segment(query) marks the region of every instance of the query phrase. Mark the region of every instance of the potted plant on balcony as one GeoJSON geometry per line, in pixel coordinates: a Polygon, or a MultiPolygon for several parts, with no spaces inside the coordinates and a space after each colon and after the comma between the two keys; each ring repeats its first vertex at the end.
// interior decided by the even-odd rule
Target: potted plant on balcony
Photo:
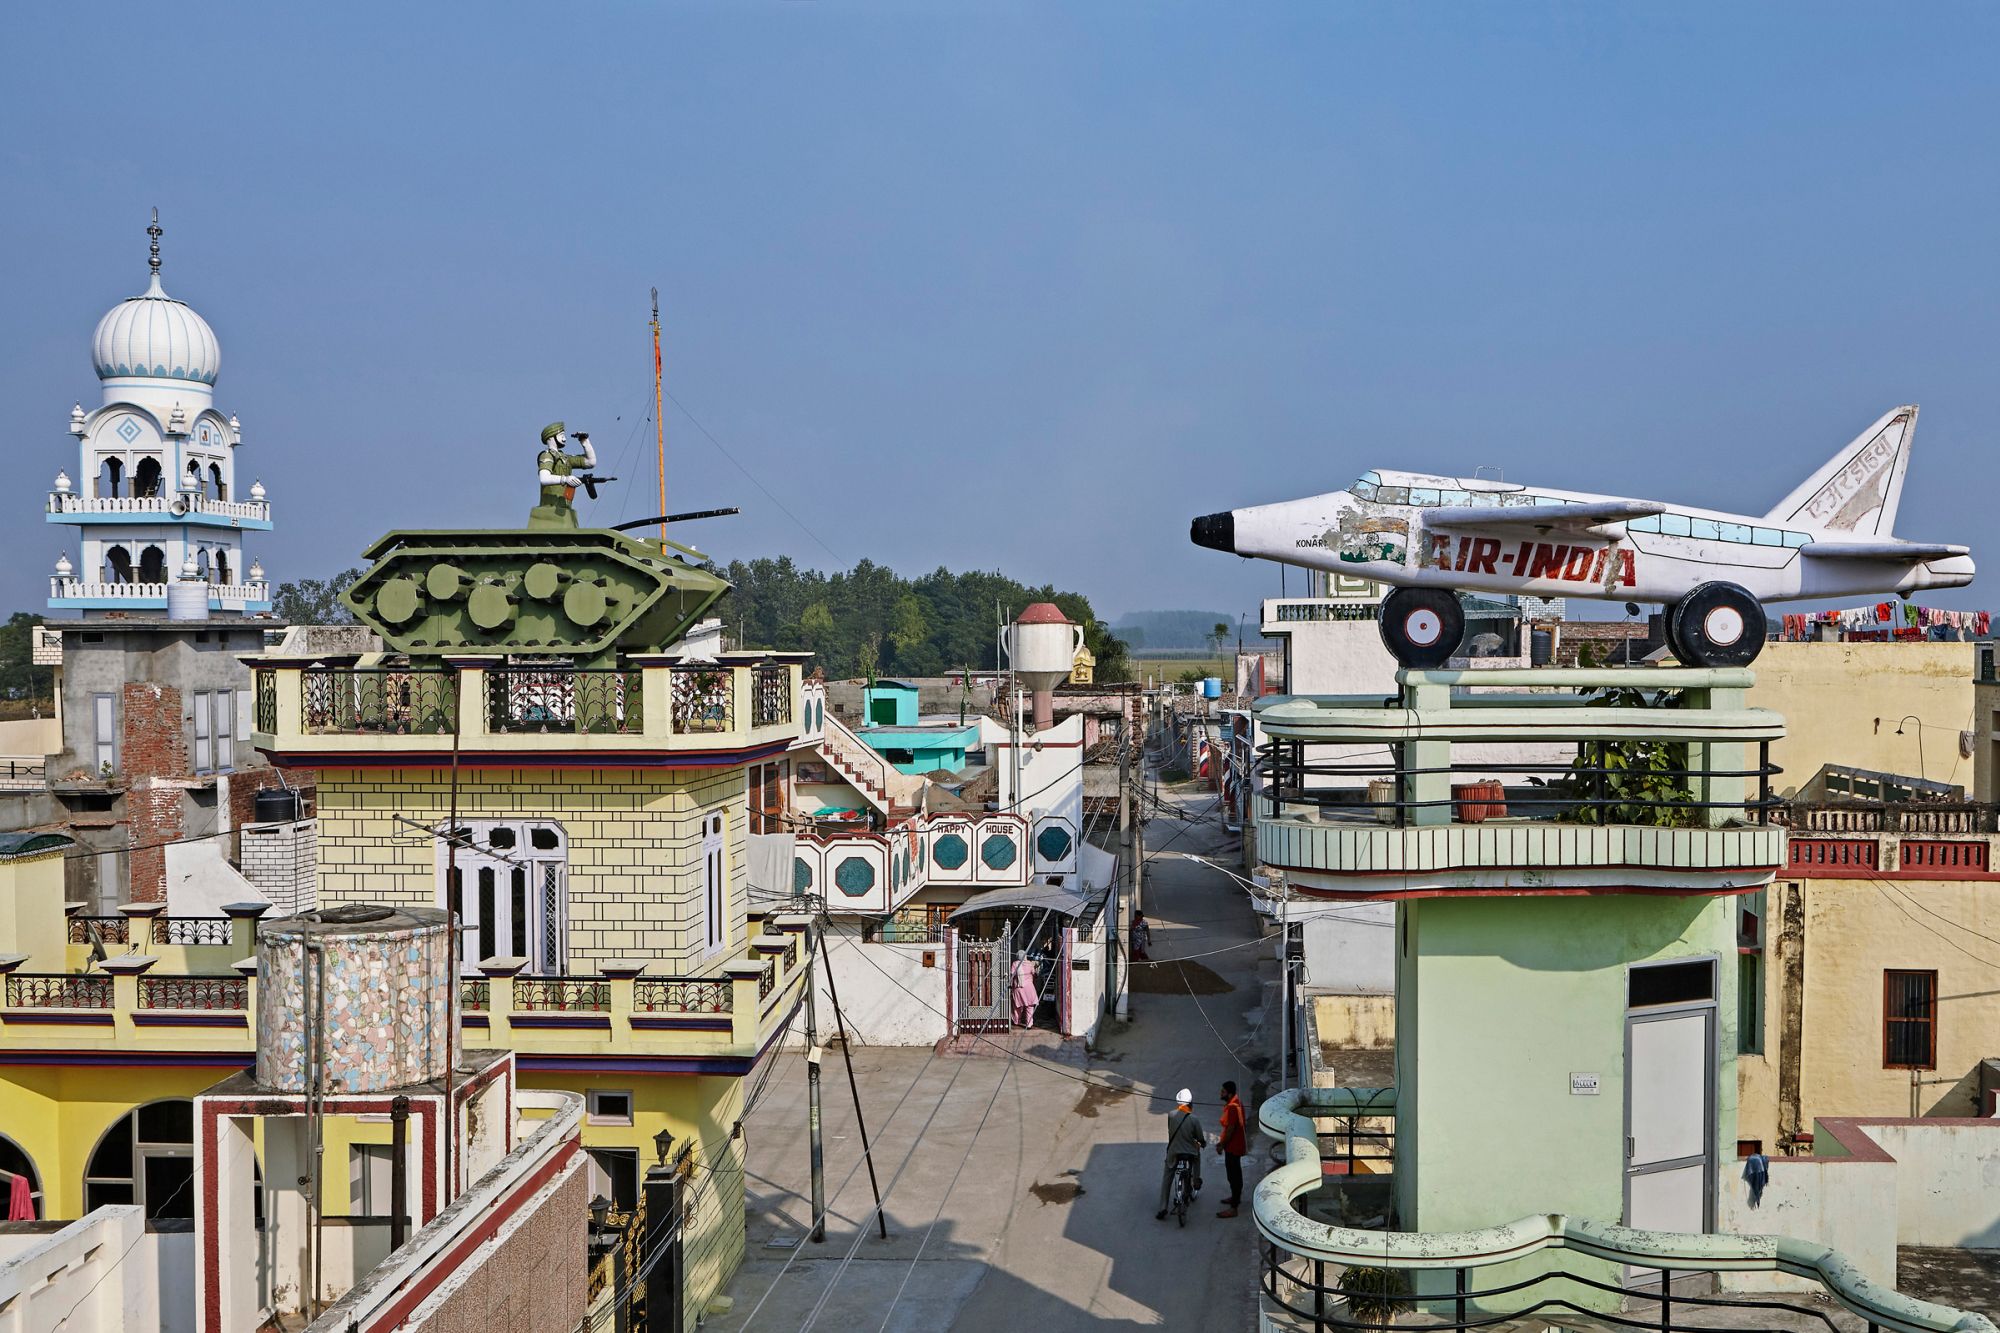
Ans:
{"type": "Polygon", "coordinates": [[[1401,1269],[1357,1265],[1345,1268],[1338,1279],[1337,1289],[1346,1301],[1348,1312],[1356,1323],[1381,1325],[1394,1323],[1398,1315],[1409,1311],[1413,1307],[1409,1298],[1411,1287],[1408,1273],[1401,1269]]]}
{"type": "MultiPolygon", "coordinates": [[[[1636,736],[1626,740],[1586,742],[1580,746],[1569,776],[1561,784],[1576,803],[1557,817],[1568,821],[1589,824],[1621,824],[1663,827],[1693,827],[1702,821],[1687,780],[1688,743],[1636,736]]],[[[1680,696],[1664,693],[1652,696],[1635,687],[1616,687],[1589,698],[1590,705],[1641,708],[1672,708],[1678,706],[1680,696]]]]}

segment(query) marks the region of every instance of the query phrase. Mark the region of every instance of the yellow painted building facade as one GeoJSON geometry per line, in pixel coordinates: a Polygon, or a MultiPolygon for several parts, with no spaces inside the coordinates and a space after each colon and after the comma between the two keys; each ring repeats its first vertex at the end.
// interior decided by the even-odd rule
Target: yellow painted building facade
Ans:
{"type": "MultiPolygon", "coordinates": [[[[1814,1119],[1832,1116],[1980,1116],[1989,1112],[1981,1084],[1981,1063],[2000,1054],[2000,943],[2000,876],[1991,872],[2000,837],[1948,827],[1939,831],[1918,805],[1907,813],[1869,812],[1862,820],[1903,822],[1915,831],[1796,830],[1787,845],[1788,866],[1759,902],[1747,902],[1738,958],[1745,974],[1757,977],[1739,1063],[1739,1134],[1774,1152],[1794,1132],[1812,1133],[1814,1119]]],[[[1951,822],[1979,820],[1977,812],[1951,815],[1951,822]]]]}
{"type": "MultiPolygon", "coordinates": [[[[402,732],[361,719],[315,724],[302,703],[306,671],[340,673],[342,664],[258,662],[256,747],[318,773],[318,902],[456,907],[462,919],[461,1046],[512,1050],[521,1086],[583,1092],[594,1192],[633,1197],[667,1134],[672,1161],[683,1161],[683,1309],[690,1328],[742,1258],[745,1089],[795,1014],[809,965],[805,917],[775,915],[748,893],[746,766],[784,754],[803,734],[798,663],[743,660],[700,668],[710,698],[699,717],[666,706],[679,683],[671,660],[650,659],[630,727],[611,734],[487,734],[482,722],[489,685],[479,667],[458,669],[451,681],[465,715],[453,761],[451,736],[402,732]]],[[[194,1095],[252,1062],[256,981],[233,967],[250,954],[254,920],[185,922],[65,918],[61,848],[0,862],[0,1171],[13,1161],[32,1170],[42,1216],[71,1217],[118,1197],[122,1179],[149,1209],[166,1202],[139,1182],[185,1145],[173,1123],[194,1095]],[[86,1181],[115,1138],[133,1135],[126,1178],[86,1181]],[[113,976],[92,960],[91,935],[108,935],[113,976]]],[[[389,1143],[388,1124],[329,1124],[327,1212],[361,1212],[368,1146],[389,1143]]]]}
{"type": "Polygon", "coordinates": [[[1787,719],[1787,736],[1771,745],[1771,758],[1784,772],[1773,781],[1774,792],[1788,794],[1810,781],[1825,763],[1957,784],[1973,791],[1976,764],[1960,757],[1960,732],[1975,727],[1975,680],[1978,644],[1921,642],[1849,643],[1776,642],[1767,644],[1752,668],[1756,677],[1748,703],[1778,712],[1787,719]]]}

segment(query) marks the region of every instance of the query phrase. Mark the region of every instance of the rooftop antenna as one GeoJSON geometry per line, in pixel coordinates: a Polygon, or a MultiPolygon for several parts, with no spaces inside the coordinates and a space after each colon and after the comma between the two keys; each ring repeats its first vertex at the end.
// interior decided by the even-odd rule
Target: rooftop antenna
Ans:
{"type": "MultiPolygon", "coordinates": [[[[666,515],[666,495],[664,465],[664,436],[661,337],[660,330],[658,289],[654,286],[651,290],[652,306],[651,327],[655,368],[655,409],[659,507],[662,515],[666,515]]],[[[666,519],[662,517],[660,529],[660,539],[663,544],[667,541],[666,519]]]]}
{"type": "Polygon", "coordinates": [[[153,284],[158,285],[161,267],[160,239],[164,229],[160,226],[158,210],[155,206],[152,210],[152,220],[147,230],[150,240],[149,268],[153,284]]]}

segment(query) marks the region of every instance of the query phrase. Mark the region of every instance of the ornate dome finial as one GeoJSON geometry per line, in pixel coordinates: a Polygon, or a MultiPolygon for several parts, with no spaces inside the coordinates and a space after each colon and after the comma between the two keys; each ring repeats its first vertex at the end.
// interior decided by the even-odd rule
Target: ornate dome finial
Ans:
{"type": "Polygon", "coordinates": [[[146,231],[151,239],[150,248],[149,266],[153,279],[157,282],[161,267],[160,238],[163,234],[163,228],[159,225],[159,210],[155,206],[152,210],[152,221],[146,231]]]}

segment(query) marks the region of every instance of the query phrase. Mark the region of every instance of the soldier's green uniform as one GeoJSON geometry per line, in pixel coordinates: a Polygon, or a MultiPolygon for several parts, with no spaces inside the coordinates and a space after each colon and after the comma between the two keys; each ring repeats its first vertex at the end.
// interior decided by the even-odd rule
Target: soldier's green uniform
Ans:
{"type": "MultiPolygon", "coordinates": [[[[573,505],[575,486],[566,484],[542,484],[539,488],[539,502],[531,516],[531,526],[576,527],[577,521],[573,505]]],[[[566,478],[573,474],[584,456],[567,454],[554,441],[564,430],[564,423],[558,422],[545,427],[541,433],[543,448],[537,459],[538,473],[545,471],[553,475],[566,478]]]]}

